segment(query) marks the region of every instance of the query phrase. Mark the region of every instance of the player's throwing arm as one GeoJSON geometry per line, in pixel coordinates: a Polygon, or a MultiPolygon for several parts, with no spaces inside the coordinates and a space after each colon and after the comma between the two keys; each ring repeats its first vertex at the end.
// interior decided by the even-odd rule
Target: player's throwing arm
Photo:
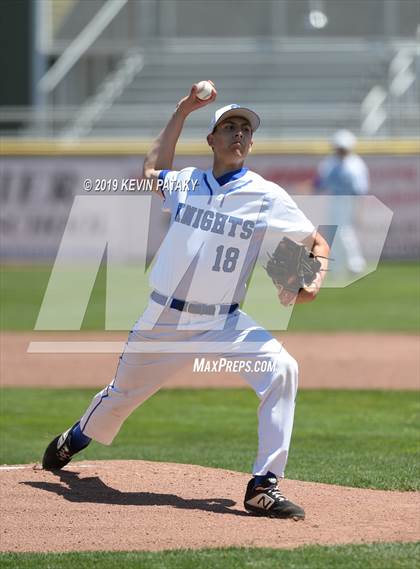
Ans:
{"type": "MultiPolygon", "coordinates": [[[[172,170],[176,145],[182,131],[185,121],[189,114],[214,102],[217,96],[217,91],[212,81],[202,81],[192,86],[189,94],[179,101],[173,114],[166,126],[157,137],[152,144],[150,149],[145,158],[143,166],[143,176],[148,179],[153,179],[157,181],[161,172],[165,170],[172,170]],[[210,95],[208,93],[210,85],[212,88],[210,95]]],[[[161,197],[164,197],[156,182],[154,189],[161,197]]]]}

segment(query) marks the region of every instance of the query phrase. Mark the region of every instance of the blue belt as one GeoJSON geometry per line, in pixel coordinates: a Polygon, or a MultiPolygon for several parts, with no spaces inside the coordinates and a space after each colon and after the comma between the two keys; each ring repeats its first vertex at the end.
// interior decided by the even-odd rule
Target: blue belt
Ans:
{"type": "Polygon", "coordinates": [[[190,313],[202,315],[230,314],[234,312],[239,307],[238,303],[230,304],[223,304],[215,305],[189,302],[166,296],[161,294],[154,290],[151,294],[151,299],[161,305],[181,311],[185,311],[190,313]]]}

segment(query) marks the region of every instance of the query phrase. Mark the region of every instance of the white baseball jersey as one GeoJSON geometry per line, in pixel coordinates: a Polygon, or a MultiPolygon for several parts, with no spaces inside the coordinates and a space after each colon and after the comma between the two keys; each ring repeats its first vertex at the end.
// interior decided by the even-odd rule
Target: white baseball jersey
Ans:
{"type": "Polygon", "coordinates": [[[162,294],[189,301],[211,304],[240,302],[245,295],[246,285],[263,241],[267,243],[267,235],[272,235],[276,245],[280,240],[283,233],[298,241],[313,233],[314,227],[284,189],[245,168],[225,175],[216,180],[211,169],[204,171],[192,167],[177,171],[162,171],[164,201],[163,209],[171,213],[171,224],[167,235],[160,249],[150,277],[151,286],[162,294]]]}
{"type": "Polygon", "coordinates": [[[318,175],[315,183],[316,187],[322,190],[326,190],[335,195],[363,195],[367,193],[369,188],[369,175],[367,167],[365,163],[358,155],[351,154],[341,158],[335,155],[329,156],[321,161],[318,167],[318,175]]]}

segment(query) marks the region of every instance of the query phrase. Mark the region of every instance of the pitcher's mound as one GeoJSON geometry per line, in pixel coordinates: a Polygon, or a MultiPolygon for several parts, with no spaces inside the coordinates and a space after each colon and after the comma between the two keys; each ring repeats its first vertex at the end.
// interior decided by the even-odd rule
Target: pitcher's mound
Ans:
{"type": "Polygon", "coordinates": [[[213,548],[231,546],[290,548],[308,544],[335,544],[389,541],[415,541],[420,539],[418,518],[420,493],[378,491],[286,480],[280,485],[286,496],[306,509],[306,521],[296,521],[253,517],[245,512],[242,505],[244,491],[249,475],[240,473],[197,466],[138,461],[98,461],[94,462],[74,462],[57,474],[41,470],[34,470],[33,466],[0,467],[2,489],[1,550],[27,552],[102,550],[154,550],[188,548],[213,548]]]}

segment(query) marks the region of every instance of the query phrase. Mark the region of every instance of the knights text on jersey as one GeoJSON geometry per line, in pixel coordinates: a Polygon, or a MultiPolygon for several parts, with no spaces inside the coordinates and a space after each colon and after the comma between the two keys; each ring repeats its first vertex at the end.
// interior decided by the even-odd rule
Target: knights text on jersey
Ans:
{"type": "Polygon", "coordinates": [[[284,189],[244,168],[233,176],[217,181],[210,170],[204,171],[194,168],[187,168],[180,171],[164,171],[162,176],[164,200],[163,209],[171,213],[171,225],[158,253],[150,278],[151,286],[162,294],[189,301],[211,304],[240,302],[245,294],[245,286],[260,251],[262,242],[270,238],[278,242],[283,234],[300,241],[314,232],[314,227],[284,189]]]}

